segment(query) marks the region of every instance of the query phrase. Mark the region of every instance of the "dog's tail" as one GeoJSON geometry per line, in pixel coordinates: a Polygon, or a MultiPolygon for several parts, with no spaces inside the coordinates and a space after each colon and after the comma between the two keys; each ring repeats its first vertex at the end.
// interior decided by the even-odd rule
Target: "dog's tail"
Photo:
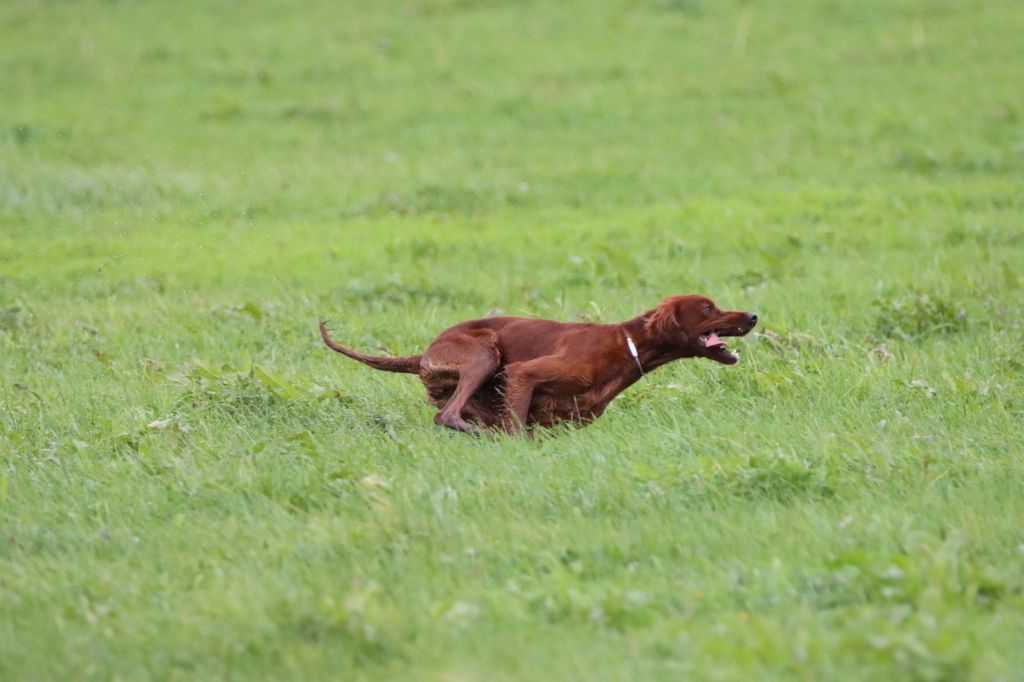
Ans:
{"type": "Polygon", "coordinates": [[[337,343],[330,338],[325,321],[320,321],[319,326],[321,335],[327,347],[350,358],[354,359],[378,370],[407,373],[419,373],[421,355],[401,357],[391,357],[369,356],[347,348],[337,343]]]}

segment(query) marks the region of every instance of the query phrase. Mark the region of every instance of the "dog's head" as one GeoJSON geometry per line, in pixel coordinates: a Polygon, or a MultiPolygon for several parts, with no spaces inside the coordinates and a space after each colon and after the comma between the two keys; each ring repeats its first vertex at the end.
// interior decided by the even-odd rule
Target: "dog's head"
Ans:
{"type": "Polygon", "coordinates": [[[738,355],[728,349],[723,337],[747,335],[756,324],[758,317],[754,313],[721,310],[709,298],[699,295],[683,295],[670,297],[661,302],[648,317],[646,323],[648,333],[662,343],[675,349],[684,357],[705,357],[724,364],[735,364],[739,359],[738,355]]]}

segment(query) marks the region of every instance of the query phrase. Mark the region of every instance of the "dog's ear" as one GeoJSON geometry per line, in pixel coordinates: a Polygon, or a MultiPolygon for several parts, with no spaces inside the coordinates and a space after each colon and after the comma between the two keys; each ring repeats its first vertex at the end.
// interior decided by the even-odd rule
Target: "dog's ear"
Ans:
{"type": "Polygon", "coordinates": [[[676,301],[670,299],[660,303],[647,319],[646,326],[648,333],[656,337],[667,341],[675,339],[681,335],[685,336],[681,328],[681,313],[680,308],[676,301]]]}

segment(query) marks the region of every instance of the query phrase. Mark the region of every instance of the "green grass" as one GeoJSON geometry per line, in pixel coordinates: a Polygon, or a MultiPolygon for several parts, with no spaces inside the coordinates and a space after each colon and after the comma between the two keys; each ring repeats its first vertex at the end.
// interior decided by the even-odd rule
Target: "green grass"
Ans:
{"type": "Polygon", "coordinates": [[[1013,1],[724,2],[673,0],[542,3],[433,0],[412,3],[9,1],[0,6],[0,515],[0,679],[351,679],[476,680],[599,679],[1013,680],[1024,670],[1024,291],[1024,51],[1024,5],[1013,1]],[[660,369],[617,400],[594,426],[528,438],[477,439],[436,429],[416,378],[378,373],[322,349],[315,321],[328,316],[339,339],[361,349],[416,353],[446,325],[497,311],[567,319],[623,320],[670,294],[689,292],[762,315],[762,334],[740,342],[744,361],[732,368],[694,360],[660,369]]]}

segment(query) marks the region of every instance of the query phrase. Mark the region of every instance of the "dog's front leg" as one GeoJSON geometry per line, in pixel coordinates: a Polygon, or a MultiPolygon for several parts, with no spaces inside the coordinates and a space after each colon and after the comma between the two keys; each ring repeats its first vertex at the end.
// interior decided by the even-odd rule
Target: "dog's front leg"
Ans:
{"type": "Polygon", "coordinates": [[[519,433],[525,428],[528,418],[530,405],[536,385],[536,368],[532,366],[537,361],[530,361],[509,364],[505,368],[504,410],[502,422],[504,429],[509,433],[519,433]]]}
{"type": "Polygon", "coordinates": [[[542,357],[533,360],[510,364],[505,367],[505,386],[503,427],[510,433],[517,433],[530,424],[530,407],[538,389],[551,390],[571,395],[586,389],[589,383],[582,368],[565,357],[560,355],[542,357]]]}

